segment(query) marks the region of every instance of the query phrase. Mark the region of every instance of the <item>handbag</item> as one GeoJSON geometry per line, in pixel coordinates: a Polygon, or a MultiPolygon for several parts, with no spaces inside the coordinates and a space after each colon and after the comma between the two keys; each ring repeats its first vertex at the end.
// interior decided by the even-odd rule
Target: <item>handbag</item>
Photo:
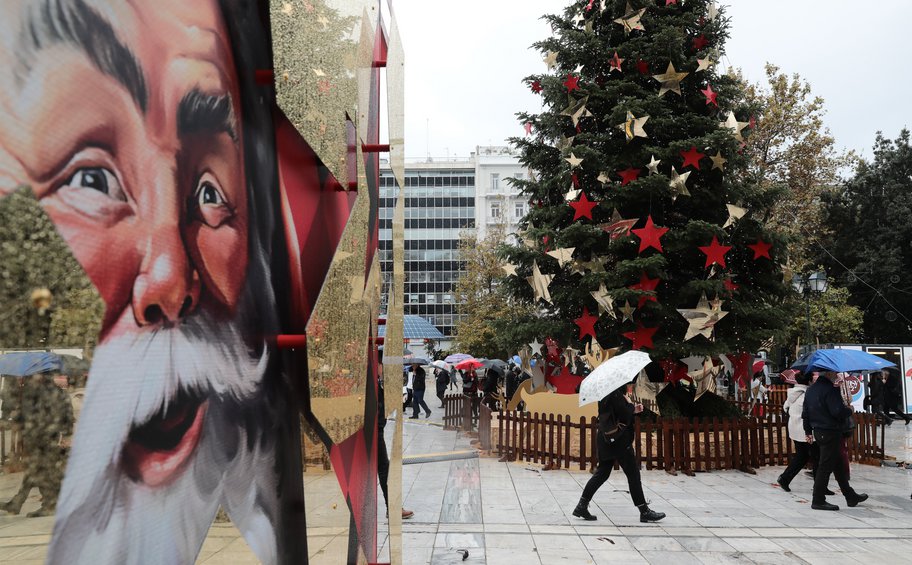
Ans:
{"type": "MultiPolygon", "coordinates": [[[[609,443],[613,443],[620,438],[626,429],[628,425],[618,421],[614,410],[611,410],[603,414],[607,417],[603,426],[600,425],[600,429],[604,439],[609,443]]],[[[602,414],[598,415],[601,419],[602,414]]]]}

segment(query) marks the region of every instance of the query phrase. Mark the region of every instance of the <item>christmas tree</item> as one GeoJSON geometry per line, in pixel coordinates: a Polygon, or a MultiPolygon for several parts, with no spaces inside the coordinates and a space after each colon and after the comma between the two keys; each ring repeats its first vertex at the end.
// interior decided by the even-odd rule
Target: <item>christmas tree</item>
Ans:
{"type": "Polygon", "coordinates": [[[552,26],[553,36],[534,45],[543,54],[547,72],[525,78],[530,88],[543,97],[542,113],[518,115],[528,135],[511,140],[534,176],[516,182],[533,204],[522,223],[520,241],[501,249],[510,273],[503,282],[514,295],[538,304],[539,314],[510,325],[516,344],[547,338],[582,349],[593,339],[603,348],[642,349],[664,364],[666,380],[674,381],[700,370],[706,357],[725,356],[737,378],[747,377],[753,352],[782,329],[788,317],[782,305],[789,288],[783,283],[784,239],[763,225],[775,197],[750,180],[742,149],[751,129],[752,109],[743,105],[743,85],[736,77],[718,71],[729,24],[722,9],[706,0],[610,1],[576,1],[560,15],[545,16],[552,26]]]}

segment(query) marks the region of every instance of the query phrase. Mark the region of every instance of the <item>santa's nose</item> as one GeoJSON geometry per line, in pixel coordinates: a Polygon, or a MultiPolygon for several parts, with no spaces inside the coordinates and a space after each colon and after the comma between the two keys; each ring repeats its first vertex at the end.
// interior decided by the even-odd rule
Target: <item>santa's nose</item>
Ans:
{"type": "Polygon", "coordinates": [[[132,304],[135,319],[140,326],[175,323],[192,312],[198,304],[200,283],[199,276],[192,266],[180,237],[162,237],[160,233],[151,243],[142,266],[134,284],[132,304]]]}

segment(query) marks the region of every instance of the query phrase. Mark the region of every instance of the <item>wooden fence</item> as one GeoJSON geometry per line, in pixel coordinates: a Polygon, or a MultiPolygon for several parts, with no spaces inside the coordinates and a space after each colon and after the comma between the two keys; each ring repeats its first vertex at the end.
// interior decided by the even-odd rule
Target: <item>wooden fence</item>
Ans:
{"type": "MultiPolygon", "coordinates": [[[[672,474],[727,469],[736,469],[751,473],[761,465],[785,465],[793,452],[793,443],[788,439],[787,419],[777,416],[760,418],[666,419],[636,421],[634,447],[639,459],[647,469],[663,469],[672,474]]],[[[569,416],[561,417],[520,412],[500,412],[497,416],[496,451],[504,461],[517,460],[544,464],[548,468],[570,468],[577,464],[582,471],[597,464],[596,438],[598,419],[571,421],[569,416]]],[[[848,441],[850,461],[878,466],[884,455],[882,426],[871,414],[856,414],[856,431],[848,441]]]]}
{"type": "Polygon", "coordinates": [[[444,429],[456,430],[471,433],[477,429],[480,450],[490,451],[493,449],[491,428],[492,410],[478,400],[478,411],[477,415],[473,413],[471,398],[461,394],[445,395],[443,400],[444,408],[444,414],[443,419],[444,429]]]}

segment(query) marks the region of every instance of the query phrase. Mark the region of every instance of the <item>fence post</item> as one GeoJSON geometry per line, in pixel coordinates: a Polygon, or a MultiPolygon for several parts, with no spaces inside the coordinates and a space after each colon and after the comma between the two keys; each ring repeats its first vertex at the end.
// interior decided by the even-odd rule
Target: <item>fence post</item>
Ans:
{"type": "Polygon", "coordinates": [[[586,456],[587,423],[585,417],[581,415],[579,425],[580,434],[579,447],[579,460],[580,470],[585,470],[586,456]]]}

